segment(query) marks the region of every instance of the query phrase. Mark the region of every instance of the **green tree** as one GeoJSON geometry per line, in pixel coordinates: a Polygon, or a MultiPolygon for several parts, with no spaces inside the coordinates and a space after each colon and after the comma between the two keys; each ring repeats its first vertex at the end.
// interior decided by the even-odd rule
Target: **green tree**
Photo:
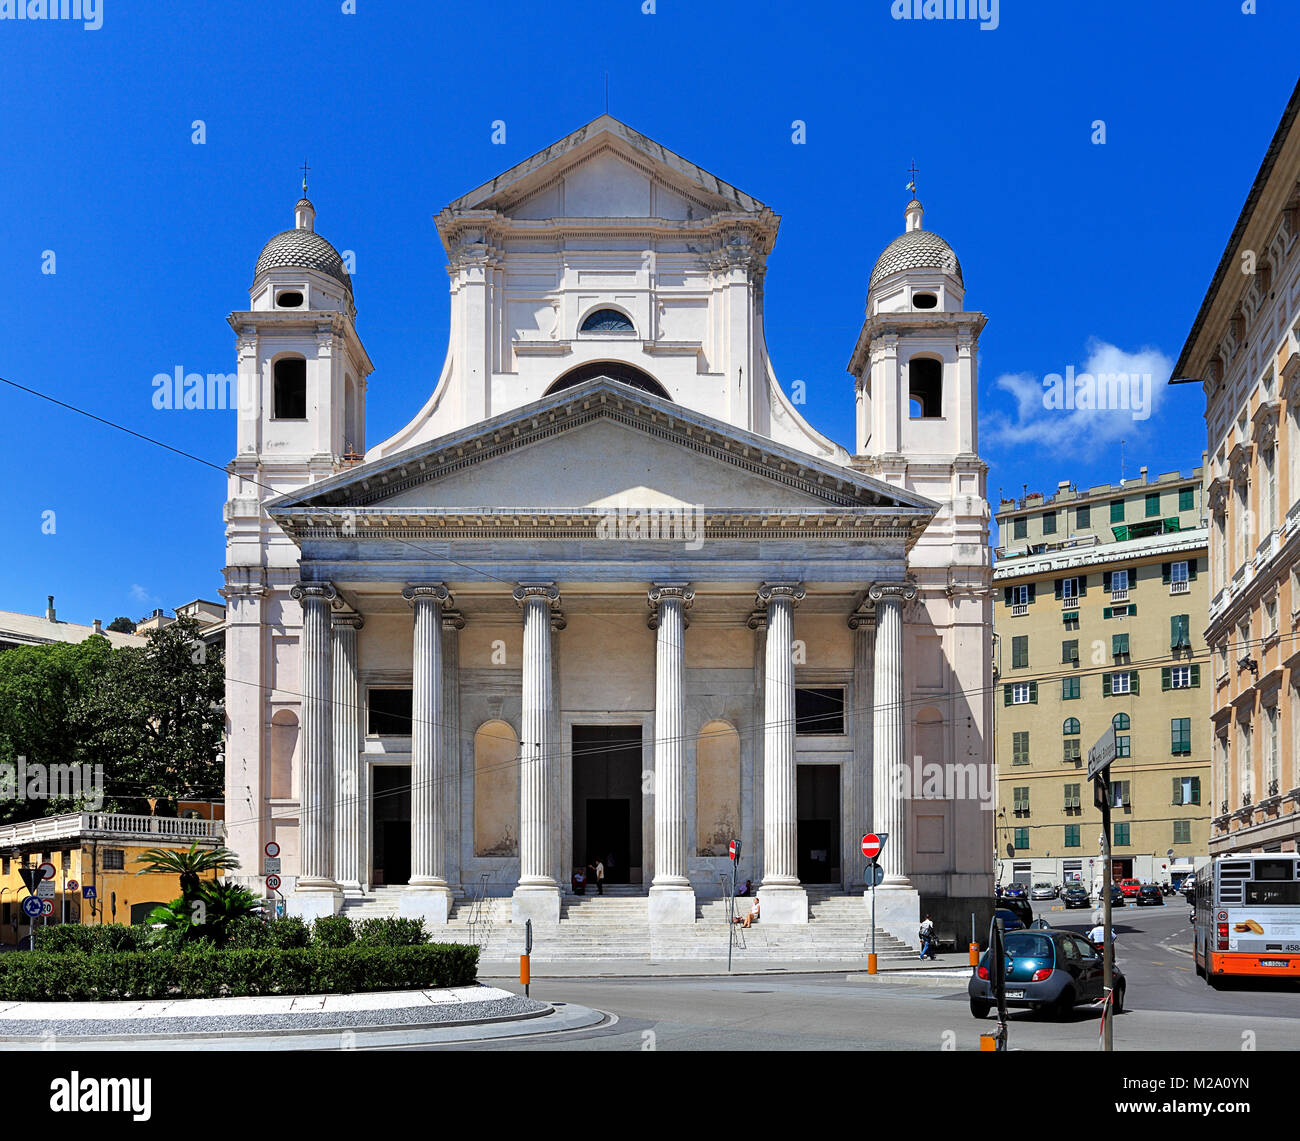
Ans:
{"type": "MultiPolygon", "coordinates": [[[[88,703],[115,652],[106,638],[92,637],[81,643],[24,646],[0,653],[0,764],[17,766],[21,757],[29,763],[49,766],[94,763],[94,750],[87,745],[95,730],[88,719],[88,703]]],[[[33,800],[21,797],[0,801],[0,821],[18,821],[75,810],[79,805],[67,800],[33,800]]]]}
{"type": "Polygon", "coordinates": [[[136,862],[143,865],[136,874],[165,873],[178,875],[182,896],[187,902],[199,894],[202,876],[207,872],[218,873],[239,868],[238,859],[234,852],[223,847],[207,848],[194,843],[189,850],[169,849],[152,849],[144,852],[136,858],[136,862]]]}
{"type": "Polygon", "coordinates": [[[137,624],[127,616],[118,616],[106,628],[108,631],[131,634],[135,634],[137,624]]]}
{"type": "Polygon", "coordinates": [[[198,637],[200,626],[191,618],[182,618],[160,630],[149,631],[147,645],[116,650],[83,705],[82,716],[90,731],[93,750],[97,756],[112,757],[109,788],[121,795],[156,799],[160,814],[174,814],[179,798],[220,799],[224,785],[222,746],[224,731],[224,667],[220,647],[206,646],[198,637]]]}

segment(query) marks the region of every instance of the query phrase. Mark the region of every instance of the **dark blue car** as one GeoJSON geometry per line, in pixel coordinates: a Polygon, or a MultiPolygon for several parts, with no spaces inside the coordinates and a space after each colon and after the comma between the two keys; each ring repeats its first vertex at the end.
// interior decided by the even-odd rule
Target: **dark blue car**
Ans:
{"type": "Polygon", "coordinates": [[[1008,898],[1015,899],[1028,899],[1028,890],[1025,884],[1018,881],[1014,881],[1006,886],[1003,891],[1003,895],[1008,898]]]}
{"type": "MultiPolygon", "coordinates": [[[[1064,1016],[1078,1005],[1100,1002],[1103,997],[1103,960],[1092,945],[1076,933],[1052,929],[1013,931],[1005,936],[1005,997],[1007,1006],[1037,1009],[1064,1016]]],[[[977,1018],[985,1018],[995,1003],[989,968],[989,953],[985,951],[970,979],[968,991],[971,1012],[977,1018]]],[[[1126,983],[1119,967],[1114,967],[1113,1012],[1118,1015],[1123,1011],[1126,983]]]]}

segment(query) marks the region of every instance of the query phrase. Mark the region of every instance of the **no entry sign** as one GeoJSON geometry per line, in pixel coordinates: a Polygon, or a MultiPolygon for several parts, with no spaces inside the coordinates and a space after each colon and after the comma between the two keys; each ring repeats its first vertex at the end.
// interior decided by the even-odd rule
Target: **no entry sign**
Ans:
{"type": "Polygon", "coordinates": [[[870,833],[863,837],[862,844],[862,852],[867,859],[874,860],[879,854],[883,846],[883,840],[878,834],[870,833]]]}
{"type": "Polygon", "coordinates": [[[732,861],[735,861],[739,858],[741,845],[739,840],[731,840],[729,844],[729,856],[732,861]]]}

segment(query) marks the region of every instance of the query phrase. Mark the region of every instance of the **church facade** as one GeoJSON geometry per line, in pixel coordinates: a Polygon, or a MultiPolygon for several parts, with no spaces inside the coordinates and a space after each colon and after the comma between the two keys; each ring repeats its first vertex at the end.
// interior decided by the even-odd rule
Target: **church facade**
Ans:
{"type": "Polygon", "coordinates": [[[758,884],[765,922],[806,923],[809,886],[863,890],[862,834],[886,832],[878,923],[912,940],[920,909],[957,911],[992,894],[993,814],[978,790],[992,787],[991,565],[984,465],[977,453],[976,359],[983,314],[966,310],[961,265],[915,202],[870,275],[866,318],[849,363],[857,416],[853,451],[816,432],[781,390],[764,343],[764,277],[780,219],[767,206],[606,115],[453,202],[435,218],[451,277],[450,344],[441,377],[408,426],[367,447],[364,397],[372,366],[358,334],[351,279],[305,198],[258,258],[248,309],[233,314],[242,400],[226,510],[227,832],[245,870],[261,870],[266,844],[278,844],[289,910],[308,916],[335,913],[348,898],[401,884],[401,911],[439,924],[470,889],[513,897],[513,918],[555,923],[576,870],[603,864],[606,882],[644,893],[651,923],[694,923],[697,898],[718,895],[738,840],[741,876],[758,884]]]}

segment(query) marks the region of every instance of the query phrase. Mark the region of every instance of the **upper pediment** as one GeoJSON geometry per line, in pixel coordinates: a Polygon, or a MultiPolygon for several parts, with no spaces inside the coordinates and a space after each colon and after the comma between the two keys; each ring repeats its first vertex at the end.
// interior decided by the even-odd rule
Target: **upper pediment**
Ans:
{"type": "Polygon", "coordinates": [[[930,500],[848,468],[822,461],[603,377],[590,381],[453,434],[368,463],[267,503],[268,512],[292,533],[315,520],[350,512],[368,521],[444,517],[591,517],[615,508],[691,508],[719,517],[765,518],[785,525],[798,516],[836,517],[834,526],[888,530],[896,537],[915,538],[938,509],[930,500]]]}
{"type": "Polygon", "coordinates": [[[602,115],[553,145],[537,153],[448,205],[442,216],[483,210],[521,219],[572,218],[636,218],[698,221],[713,214],[771,214],[764,204],[608,115],[602,115]]]}

